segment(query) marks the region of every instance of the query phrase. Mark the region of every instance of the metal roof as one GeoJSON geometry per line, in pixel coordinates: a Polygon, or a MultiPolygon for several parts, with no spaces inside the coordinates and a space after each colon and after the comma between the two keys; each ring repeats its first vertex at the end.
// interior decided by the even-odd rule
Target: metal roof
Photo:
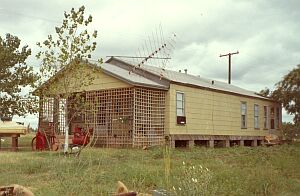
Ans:
{"type": "Polygon", "coordinates": [[[129,74],[129,71],[125,69],[120,67],[113,64],[106,63],[102,63],[100,66],[103,71],[107,74],[117,78],[133,85],[140,86],[156,88],[163,89],[168,89],[168,87],[153,80],[151,80],[145,77],[135,73],[136,72],[130,72],[129,74]]]}
{"type": "MultiPolygon", "coordinates": [[[[252,91],[247,90],[234,85],[219,81],[209,79],[180,72],[164,69],[158,67],[147,65],[142,65],[141,69],[142,69],[146,71],[159,77],[162,75],[164,79],[166,79],[170,81],[171,82],[179,83],[183,85],[191,85],[205,88],[237,94],[254,97],[262,99],[269,99],[265,97],[259,95],[252,91]]],[[[155,81],[152,81],[146,78],[142,78],[144,77],[136,74],[129,74],[128,71],[122,72],[120,70],[124,68],[119,68],[118,71],[113,72],[117,75],[120,74],[119,77],[123,77],[128,79],[127,80],[143,81],[145,83],[155,83],[155,81]]],[[[122,60],[112,57],[116,60],[124,63],[129,65],[133,67],[134,63],[127,61],[122,60]]],[[[110,69],[107,64],[107,69],[110,69]]],[[[111,65],[113,64],[107,63],[111,65]]]]}
{"type": "MultiPolygon", "coordinates": [[[[245,95],[260,98],[266,98],[256,94],[255,92],[244,89],[234,85],[219,81],[215,80],[212,80],[205,78],[184,73],[168,70],[162,70],[162,72],[163,76],[171,81],[180,83],[185,84],[208,88],[216,90],[224,91],[229,92],[245,95]]],[[[143,68],[154,74],[158,72],[160,68],[146,65],[143,68]]]]}

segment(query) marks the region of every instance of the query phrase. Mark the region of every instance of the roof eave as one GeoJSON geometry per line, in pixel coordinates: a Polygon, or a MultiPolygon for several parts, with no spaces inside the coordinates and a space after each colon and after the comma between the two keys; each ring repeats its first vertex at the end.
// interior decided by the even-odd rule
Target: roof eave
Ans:
{"type": "Polygon", "coordinates": [[[152,85],[143,83],[135,82],[129,80],[119,75],[113,73],[107,70],[103,69],[101,69],[103,72],[109,75],[122,81],[131,85],[136,86],[145,87],[158,89],[163,90],[167,90],[170,88],[166,86],[155,85],[152,85]]]}
{"type": "Polygon", "coordinates": [[[217,89],[201,86],[191,84],[183,83],[175,81],[171,81],[171,83],[180,85],[185,86],[196,88],[198,88],[211,91],[218,92],[226,94],[228,94],[240,96],[251,98],[259,99],[264,100],[270,101],[278,103],[278,102],[269,98],[260,96],[261,97],[259,97],[248,95],[243,94],[234,92],[228,91],[217,89]]]}

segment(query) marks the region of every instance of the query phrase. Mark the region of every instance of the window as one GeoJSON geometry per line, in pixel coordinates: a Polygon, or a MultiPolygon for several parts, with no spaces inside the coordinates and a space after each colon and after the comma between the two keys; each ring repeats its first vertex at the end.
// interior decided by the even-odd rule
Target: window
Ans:
{"type": "Polygon", "coordinates": [[[280,110],[278,106],[276,109],[276,128],[279,129],[280,117],[280,110]]]}
{"type": "Polygon", "coordinates": [[[268,107],[266,106],[264,106],[264,129],[267,129],[268,127],[268,123],[267,125],[268,119],[268,107]]]}
{"type": "Polygon", "coordinates": [[[54,98],[48,98],[44,97],[43,100],[42,104],[41,113],[42,121],[47,122],[53,122],[54,106],[54,98]]]}
{"type": "Polygon", "coordinates": [[[275,127],[274,123],[274,119],[272,118],[270,122],[271,126],[271,129],[274,129],[275,127]]]}
{"type": "Polygon", "coordinates": [[[184,93],[178,92],[176,92],[176,112],[177,120],[177,124],[186,124],[185,109],[185,102],[184,93]]]}
{"type": "Polygon", "coordinates": [[[184,94],[179,92],[177,92],[176,95],[176,106],[177,116],[185,116],[184,111],[185,113],[184,108],[184,94]]]}
{"type": "Polygon", "coordinates": [[[254,106],[254,128],[257,129],[259,128],[259,107],[256,103],[254,106]]]}
{"type": "Polygon", "coordinates": [[[247,118],[246,120],[247,116],[247,107],[246,102],[242,102],[241,105],[241,128],[247,128],[247,118]]]}
{"type": "Polygon", "coordinates": [[[271,112],[270,110],[271,115],[274,115],[274,107],[271,107],[271,112]]]}
{"type": "Polygon", "coordinates": [[[270,129],[275,129],[275,125],[274,114],[274,107],[271,107],[270,110],[270,129]]]}

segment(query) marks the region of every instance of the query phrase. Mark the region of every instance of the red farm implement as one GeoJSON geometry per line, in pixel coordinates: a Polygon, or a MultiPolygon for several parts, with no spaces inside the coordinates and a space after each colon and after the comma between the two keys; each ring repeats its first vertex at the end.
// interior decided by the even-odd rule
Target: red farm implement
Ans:
{"type": "MultiPolygon", "coordinates": [[[[56,135],[54,131],[53,123],[49,123],[48,126],[43,126],[43,128],[39,129],[36,135],[32,140],[32,149],[35,150],[41,151],[46,150],[51,150],[55,151],[59,149],[58,148],[63,145],[59,145],[64,143],[64,137],[63,135],[57,136],[56,135]]],[[[70,149],[71,148],[75,146],[83,146],[87,145],[90,141],[90,135],[92,135],[93,131],[93,129],[86,130],[83,128],[79,127],[75,127],[73,131],[74,135],[70,135],[69,138],[71,137],[73,142],[69,144],[70,149]]]]}
{"type": "Polygon", "coordinates": [[[32,144],[31,142],[32,148],[32,150],[36,150],[40,151],[47,150],[54,150],[54,151],[58,150],[59,146],[59,141],[55,135],[53,123],[49,123],[45,124],[40,128],[36,134],[36,135],[32,140],[32,144]]]}
{"type": "Polygon", "coordinates": [[[90,141],[90,136],[92,135],[93,131],[93,129],[86,130],[83,128],[79,127],[75,127],[74,132],[73,131],[74,136],[72,140],[73,145],[79,145],[79,146],[83,145],[87,145],[90,141]]]}

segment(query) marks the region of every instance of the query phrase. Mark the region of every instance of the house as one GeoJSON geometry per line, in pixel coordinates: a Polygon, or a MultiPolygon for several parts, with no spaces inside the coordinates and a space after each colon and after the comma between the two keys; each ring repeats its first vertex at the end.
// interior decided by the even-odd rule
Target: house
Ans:
{"type": "Polygon", "coordinates": [[[93,130],[96,140],[96,145],[104,147],[143,147],[164,144],[167,140],[173,147],[201,145],[210,146],[228,146],[239,145],[256,146],[262,144],[265,136],[271,133],[278,134],[281,124],[281,104],[252,92],[227,83],[211,80],[181,72],[172,71],[145,65],[138,67],[129,62],[112,57],[104,63],[99,65],[87,64],[79,69],[67,68],[58,73],[34,92],[40,96],[39,129],[47,128],[50,123],[56,133],[63,134],[68,127],[71,133],[76,127],[80,127],[93,130]],[[68,92],[82,99],[86,107],[78,111],[72,101],[72,97],[64,98],[63,94],[64,78],[71,78],[68,92]],[[85,75],[91,78],[85,85],[81,85],[84,81],[85,75]]]}

